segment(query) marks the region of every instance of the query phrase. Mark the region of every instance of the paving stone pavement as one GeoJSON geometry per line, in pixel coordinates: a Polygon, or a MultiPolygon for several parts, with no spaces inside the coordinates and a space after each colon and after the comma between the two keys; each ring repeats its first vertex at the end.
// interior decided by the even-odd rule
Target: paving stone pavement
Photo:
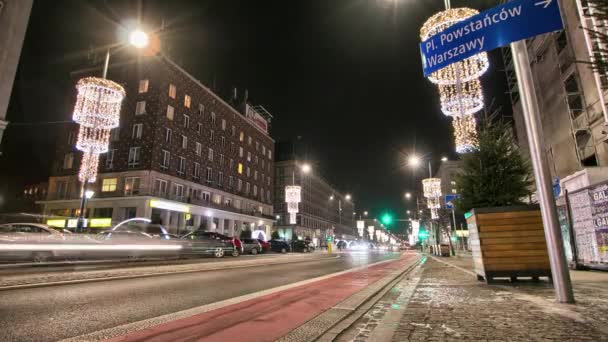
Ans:
{"type": "Polygon", "coordinates": [[[490,285],[478,281],[472,274],[441,262],[445,260],[467,270],[473,268],[469,256],[455,258],[436,259],[430,258],[422,265],[418,275],[400,283],[392,290],[352,327],[359,331],[350,334],[348,340],[360,342],[365,341],[383,342],[391,339],[379,339],[374,332],[386,327],[391,310],[401,310],[399,324],[387,328],[392,331],[392,341],[608,341],[608,274],[575,274],[573,278],[577,305],[555,304],[553,290],[547,281],[536,283],[528,281],[490,285]],[[418,281],[413,292],[408,295],[401,308],[392,306],[399,298],[408,282],[418,281]],[[590,276],[597,282],[589,281],[590,276]]]}

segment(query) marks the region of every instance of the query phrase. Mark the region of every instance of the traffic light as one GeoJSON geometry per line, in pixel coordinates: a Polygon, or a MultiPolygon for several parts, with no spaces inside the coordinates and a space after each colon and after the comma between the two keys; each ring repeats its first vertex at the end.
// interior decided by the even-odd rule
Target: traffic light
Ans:
{"type": "Polygon", "coordinates": [[[388,226],[392,224],[393,220],[392,215],[388,213],[384,213],[381,218],[381,222],[385,225],[388,226]]]}
{"type": "Polygon", "coordinates": [[[426,230],[422,229],[420,229],[418,235],[418,239],[421,241],[428,239],[428,232],[426,230]]]}

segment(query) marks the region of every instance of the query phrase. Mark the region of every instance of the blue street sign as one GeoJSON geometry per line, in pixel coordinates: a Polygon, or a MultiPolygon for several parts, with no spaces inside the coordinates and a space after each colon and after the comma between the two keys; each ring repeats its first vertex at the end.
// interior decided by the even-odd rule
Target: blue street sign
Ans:
{"type": "Polygon", "coordinates": [[[524,39],[538,35],[564,29],[557,0],[512,0],[505,4],[490,9],[456,24],[428,39],[420,44],[423,64],[424,77],[451,64],[465,59],[482,52],[487,51],[524,39]]]}
{"type": "Polygon", "coordinates": [[[460,195],[456,194],[446,194],[445,197],[446,209],[454,209],[454,200],[458,199],[460,195]]]}

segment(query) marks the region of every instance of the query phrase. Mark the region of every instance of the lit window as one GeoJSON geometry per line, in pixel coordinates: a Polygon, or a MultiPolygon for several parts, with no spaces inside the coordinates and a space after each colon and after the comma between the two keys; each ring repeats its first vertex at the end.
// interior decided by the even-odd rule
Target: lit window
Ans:
{"type": "Polygon", "coordinates": [[[138,101],[136,104],[136,109],[135,113],[136,115],[140,115],[145,114],[146,110],[146,101],[138,101]]]}
{"type": "Polygon", "coordinates": [[[145,93],[148,91],[149,81],[150,80],[144,79],[146,80],[141,80],[139,81],[139,85],[138,92],[141,93],[145,93]]]}
{"type": "Polygon", "coordinates": [[[111,192],[116,191],[117,186],[117,182],[118,182],[117,178],[107,178],[102,180],[102,192],[111,192]]]}
{"type": "Polygon", "coordinates": [[[456,184],[456,182],[455,181],[451,181],[451,185],[455,186],[456,184]]]}
{"type": "Polygon", "coordinates": [[[457,193],[457,190],[456,189],[452,189],[452,193],[455,194],[457,193]]]}
{"type": "Polygon", "coordinates": [[[63,169],[70,169],[73,167],[73,163],[74,157],[73,153],[68,153],[64,155],[63,165],[63,169]]]}
{"type": "Polygon", "coordinates": [[[238,168],[237,170],[239,174],[242,174],[243,172],[243,167],[242,163],[238,163],[238,168]]]}
{"type": "Polygon", "coordinates": [[[188,108],[190,108],[191,104],[191,97],[189,95],[185,95],[184,98],[184,106],[188,108]]]}
{"type": "Polygon", "coordinates": [[[170,84],[169,87],[169,97],[173,98],[174,100],[176,97],[176,86],[172,84],[170,84]]]}
{"type": "Polygon", "coordinates": [[[170,105],[168,105],[167,108],[166,116],[169,120],[173,120],[174,118],[174,107],[173,107],[170,105]]]}
{"type": "Polygon", "coordinates": [[[241,142],[245,141],[244,140],[244,132],[241,131],[240,133],[239,140],[241,142]]]}

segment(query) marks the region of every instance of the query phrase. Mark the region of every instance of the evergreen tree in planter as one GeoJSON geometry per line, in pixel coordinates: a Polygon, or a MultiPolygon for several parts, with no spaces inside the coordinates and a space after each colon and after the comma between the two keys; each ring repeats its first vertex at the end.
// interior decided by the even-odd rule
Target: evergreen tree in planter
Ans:
{"type": "Polygon", "coordinates": [[[480,208],[521,205],[523,199],[531,195],[530,188],[533,183],[530,171],[530,164],[521,154],[514,142],[511,126],[503,121],[485,122],[481,127],[478,137],[478,149],[462,156],[463,170],[456,178],[456,185],[460,198],[456,203],[457,209],[462,212],[467,212],[474,208],[480,208]]]}
{"type": "Polygon", "coordinates": [[[273,231],[271,235],[271,239],[275,240],[279,240],[280,238],[279,232],[277,231],[273,231]]]}

